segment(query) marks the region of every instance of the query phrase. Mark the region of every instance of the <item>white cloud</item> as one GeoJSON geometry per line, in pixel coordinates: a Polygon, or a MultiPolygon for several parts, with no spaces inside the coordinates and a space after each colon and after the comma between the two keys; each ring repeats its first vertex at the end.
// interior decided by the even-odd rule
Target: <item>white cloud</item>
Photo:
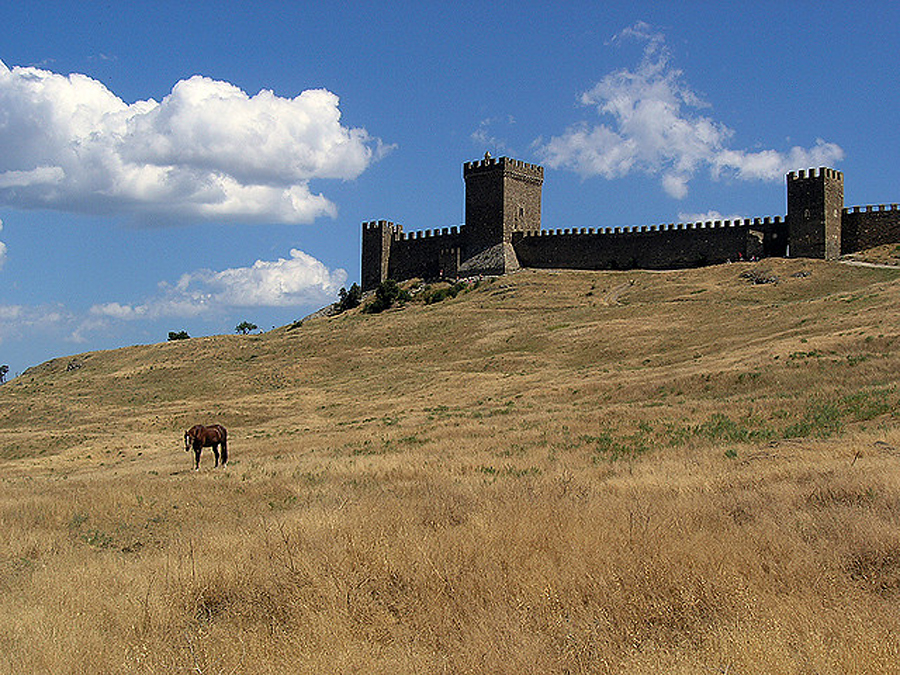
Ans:
{"type": "Polygon", "coordinates": [[[82,318],[70,331],[63,339],[66,342],[78,344],[88,344],[95,333],[99,331],[108,331],[108,323],[104,318],[90,317],[88,318],[82,318]]]}
{"type": "Polygon", "coordinates": [[[134,319],[146,316],[147,312],[147,306],[139,306],[123,305],[117,302],[106,303],[92,306],[90,310],[91,314],[98,316],[103,316],[118,319],[134,319]]]}
{"type": "Polygon", "coordinates": [[[712,210],[701,213],[697,213],[679,212],[678,216],[679,222],[686,223],[691,223],[744,220],[745,216],[738,214],[723,215],[722,213],[716,210],[712,210]]]}
{"type": "Polygon", "coordinates": [[[0,305],[0,343],[9,338],[18,338],[32,331],[40,332],[64,325],[71,321],[73,317],[70,312],[58,305],[36,306],[12,305],[0,305]]]}
{"type": "Polygon", "coordinates": [[[329,271],[325,265],[313,257],[296,249],[291,249],[289,259],[280,258],[276,261],[256,261],[251,267],[228,269],[221,272],[199,272],[179,281],[179,287],[199,286],[208,288],[217,302],[232,306],[296,306],[332,299],[347,279],[347,273],[341,269],[329,271]]]}
{"type": "Polygon", "coordinates": [[[7,322],[17,320],[22,315],[23,311],[22,306],[16,305],[0,305],[0,322],[7,322]]]}
{"type": "Polygon", "coordinates": [[[786,155],[772,150],[752,152],[729,150],[719,153],[711,162],[712,173],[717,178],[722,172],[732,171],[741,179],[781,180],[787,172],[802,168],[830,165],[843,158],[843,150],[835,144],[826,142],[818,138],[815,145],[808,149],[795,146],[786,155]]]}
{"type": "Polygon", "coordinates": [[[148,100],[127,104],[99,82],[79,73],[66,76],[37,68],[9,67],[0,62],[0,202],[16,207],[138,214],[147,217],[157,216],[297,223],[335,214],[335,205],[323,195],[310,192],[309,181],[316,179],[354,179],[390,149],[361,128],[342,126],[338,96],[324,89],[304,91],[294,98],[283,98],[265,89],[252,97],[230,83],[199,76],[180,81],[162,101],[148,100]]]}
{"type": "Polygon", "coordinates": [[[136,305],[125,305],[115,302],[96,305],[89,312],[94,316],[121,320],[152,319],[168,316],[191,317],[235,307],[285,307],[326,304],[334,300],[340,287],[346,282],[347,274],[343,269],[330,270],[316,258],[293,248],[288,259],[280,258],[275,261],[257,260],[251,267],[233,268],[220,271],[200,270],[184,274],[175,285],[164,283],[160,284],[160,294],[144,303],[136,305]]]}
{"type": "Polygon", "coordinates": [[[474,144],[482,150],[491,151],[495,153],[504,152],[510,152],[514,154],[505,138],[497,135],[494,129],[499,126],[505,133],[512,129],[516,124],[516,119],[511,115],[506,117],[486,118],[480,121],[478,128],[469,136],[474,144]]]}
{"type": "MultiPolygon", "coordinates": [[[[2,270],[6,259],[7,248],[4,242],[0,242],[0,270],[2,270]]],[[[2,231],[2,220],[0,220],[0,231],[2,231]]]]}
{"type": "Polygon", "coordinates": [[[608,179],[619,178],[637,171],[659,176],[664,190],[679,200],[687,195],[689,183],[699,169],[706,167],[714,179],[728,174],[739,179],[780,180],[789,170],[834,163],[843,158],[843,150],[835,144],[819,140],[813,148],[795,147],[785,154],[772,149],[755,152],[730,149],[727,145],[735,133],[726,125],[697,112],[710,106],[685,83],[682,71],[672,67],[664,36],[645,23],[639,22],[617,34],[613,41],[636,39],[645,42],[643,58],[635,70],[623,69],[610,73],[579,98],[582,105],[594,107],[599,115],[610,120],[609,124],[578,123],[545,143],[539,139],[536,144],[544,162],[550,167],[572,169],[584,177],[601,176],[608,179]]]}

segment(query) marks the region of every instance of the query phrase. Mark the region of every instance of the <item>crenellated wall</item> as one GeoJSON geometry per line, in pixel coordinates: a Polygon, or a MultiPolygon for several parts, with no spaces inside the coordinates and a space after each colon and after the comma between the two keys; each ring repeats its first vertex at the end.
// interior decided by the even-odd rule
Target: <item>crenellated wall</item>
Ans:
{"type": "Polygon", "coordinates": [[[878,245],[900,241],[900,208],[898,204],[843,208],[843,173],[827,167],[787,173],[787,215],[762,218],[610,228],[541,229],[542,167],[506,157],[494,159],[487,154],[483,160],[463,164],[466,193],[466,221],[464,226],[405,233],[402,226],[386,221],[363,222],[362,288],[372,288],[385,279],[434,278],[503,273],[520,267],[587,269],[660,269],[690,267],[771,256],[809,257],[830,259],[878,245]]]}
{"type": "Polygon", "coordinates": [[[634,268],[657,269],[692,267],[771,255],[783,255],[787,237],[785,224],[781,217],[749,220],[719,221],[655,225],[632,228],[580,228],[515,234],[513,244],[521,265],[525,267],[585,269],[627,269],[634,268]]]}
{"type": "Polygon", "coordinates": [[[462,246],[462,240],[459,227],[452,227],[439,230],[427,230],[409,233],[401,233],[393,240],[388,271],[388,277],[395,279],[402,279],[415,277],[430,278],[453,277],[457,276],[462,246]]]}
{"type": "Polygon", "coordinates": [[[842,253],[850,253],[889,243],[900,242],[900,209],[896,203],[888,205],[874,205],[852,207],[843,209],[842,216],[842,253]]]}

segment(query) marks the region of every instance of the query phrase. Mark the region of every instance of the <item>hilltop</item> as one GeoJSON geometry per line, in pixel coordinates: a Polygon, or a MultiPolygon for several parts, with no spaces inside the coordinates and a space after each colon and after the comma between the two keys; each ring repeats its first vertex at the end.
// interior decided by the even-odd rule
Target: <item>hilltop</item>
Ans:
{"type": "Polygon", "coordinates": [[[354,310],[254,335],[219,336],[84,354],[46,362],[0,388],[0,462],[3,468],[0,665],[4,672],[157,672],[176,669],[203,672],[649,672],[886,672],[900,651],[900,483],[896,469],[900,448],[900,270],[849,266],[820,260],[771,260],[664,272],[522,271],[478,284],[438,303],[424,304],[421,293],[404,306],[373,315],[354,310]],[[229,428],[231,460],[227,471],[215,470],[206,452],[196,474],[180,440],[189,425],[216,421],[229,428]]]}

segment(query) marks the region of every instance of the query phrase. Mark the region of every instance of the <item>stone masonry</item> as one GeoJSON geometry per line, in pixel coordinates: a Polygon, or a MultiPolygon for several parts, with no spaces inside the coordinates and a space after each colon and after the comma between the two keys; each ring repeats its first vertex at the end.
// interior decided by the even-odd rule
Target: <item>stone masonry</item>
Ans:
{"type": "Polygon", "coordinates": [[[732,260],[780,256],[836,259],[841,255],[900,240],[900,211],[897,204],[847,208],[843,207],[843,174],[830,167],[787,173],[787,215],[734,220],[654,225],[629,228],[591,228],[541,229],[541,195],[544,171],[540,166],[505,157],[492,158],[487,152],[483,160],[463,164],[465,187],[465,222],[463,226],[404,233],[402,225],[383,220],[363,223],[361,285],[365,291],[390,278],[398,281],[413,278],[431,280],[507,273],[521,267],[583,269],[669,269],[716,264],[732,260]]]}

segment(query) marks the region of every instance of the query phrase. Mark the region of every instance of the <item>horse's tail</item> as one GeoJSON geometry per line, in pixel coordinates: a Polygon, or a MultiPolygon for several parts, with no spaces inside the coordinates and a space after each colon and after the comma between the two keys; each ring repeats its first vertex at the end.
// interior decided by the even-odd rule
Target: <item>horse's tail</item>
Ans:
{"type": "Polygon", "coordinates": [[[227,431],[224,427],[220,425],[216,425],[216,428],[219,433],[221,444],[221,459],[223,467],[227,464],[228,457],[227,438],[227,431]]]}

